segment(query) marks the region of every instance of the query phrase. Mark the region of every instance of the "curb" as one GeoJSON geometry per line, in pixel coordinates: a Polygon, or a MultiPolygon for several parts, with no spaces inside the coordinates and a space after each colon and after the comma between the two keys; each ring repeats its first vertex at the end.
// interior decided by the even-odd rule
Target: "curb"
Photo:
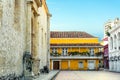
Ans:
{"type": "Polygon", "coordinates": [[[55,78],[59,73],[61,71],[59,71],[49,80],[55,80],[55,78]]]}

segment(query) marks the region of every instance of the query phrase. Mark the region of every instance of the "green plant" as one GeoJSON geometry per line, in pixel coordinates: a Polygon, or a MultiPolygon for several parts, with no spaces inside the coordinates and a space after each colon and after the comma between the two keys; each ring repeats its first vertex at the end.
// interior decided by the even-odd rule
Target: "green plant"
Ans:
{"type": "Polygon", "coordinates": [[[74,52],[69,52],[68,54],[73,56],[74,55],[80,55],[80,53],[76,51],[74,52]]]}
{"type": "Polygon", "coordinates": [[[88,52],[86,52],[86,56],[90,56],[90,53],[88,52]]]}
{"type": "Polygon", "coordinates": [[[109,36],[110,36],[110,34],[107,30],[106,35],[109,36]]]}
{"type": "Polygon", "coordinates": [[[56,52],[54,53],[50,53],[50,56],[60,56],[60,53],[56,52]]]}
{"type": "Polygon", "coordinates": [[[82,52],[81,55],[84,56],[90,56],[90,53],[86,51],[87,52],[82,52]]]}
{"type": "Polygon", "coordinates": [[[74,56],[75,55],[86,56],[90,56],[90,53],[88,52],[81,52],[81,53],[76,51],[74,52],[70,52],[67,54],[74,56]]]}
{"type": "Polygon", "coordinates": [[[103,55],[103,52],[99,52],[95,53],[95,56],[99,56],[103,55]]]}
{"type": "Polygon", "coordinates": [[[50,53],[50,56],[53,56],[53,53],[50,53]]]}

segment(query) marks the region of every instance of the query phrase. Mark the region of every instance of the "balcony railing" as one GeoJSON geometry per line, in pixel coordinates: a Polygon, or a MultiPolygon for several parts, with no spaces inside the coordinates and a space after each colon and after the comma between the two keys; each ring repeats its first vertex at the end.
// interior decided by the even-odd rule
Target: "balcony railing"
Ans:
{"type": "Polygon", "coordinates": [[[70,57],[74,56],[73,57],[77,56],[80,57],[102,57],[103,55],[96,56],[96,55],[85,56],[83,55],[51,55],[51,57],[61,57],[61,56],[63,57],[72,56],[70,57]]]}
{"type": "Polygon", "coordinates": [[[103,56],[79,56],[75,55],[77,56],[51,56],[50,59],[103,59],[103,56]]]}
{"type": "Polygon", "coordinates": [[[75,56],[80,57],[103,57],[103,52],[98,52],[93,55],[89,54],[91,53],[85,52],[81,53],[75,52],[71,52],[73,53],[68,53],[65,55],[63,55],[59,53],[50,53],[50,56],[53,57],[77,57],[75,56]]]}

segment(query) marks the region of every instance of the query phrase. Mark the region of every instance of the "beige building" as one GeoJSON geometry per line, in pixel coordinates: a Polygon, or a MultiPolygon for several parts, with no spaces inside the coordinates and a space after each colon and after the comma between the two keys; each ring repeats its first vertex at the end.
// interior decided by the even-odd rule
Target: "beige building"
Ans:
{"type": "Polygon", "coordinates": [[[44,66],[48,65],[49,67],[49,54],[48,56],[49,50],[49,20],[51,15],[49,13],[45,0],[0,0],[0,42],[0,79],[8,78],[18,78],[22,79],[23,75],[28,76],[29,76],[28,74],[38,75],[40,70],[44,66]]]}

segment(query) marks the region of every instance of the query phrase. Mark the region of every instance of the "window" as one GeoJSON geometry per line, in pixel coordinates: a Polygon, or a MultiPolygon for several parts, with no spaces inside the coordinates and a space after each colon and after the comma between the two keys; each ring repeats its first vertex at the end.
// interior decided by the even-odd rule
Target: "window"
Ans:
{"type": "Polygon", "coordinates": [[[62,55],[65,56],[66,56],[68,52],[67,48],[62,48],[62,55]]]}
{"type": "Polygon", "coordinates": [[[52,53],[57,53],[57,48],[52,48],[52,53]]]}
{"type": "Polygon", "coordinates": [[[93,56],[94,56],[94,49],[92,48],[90,48],[90,55],[93,56]]]}

